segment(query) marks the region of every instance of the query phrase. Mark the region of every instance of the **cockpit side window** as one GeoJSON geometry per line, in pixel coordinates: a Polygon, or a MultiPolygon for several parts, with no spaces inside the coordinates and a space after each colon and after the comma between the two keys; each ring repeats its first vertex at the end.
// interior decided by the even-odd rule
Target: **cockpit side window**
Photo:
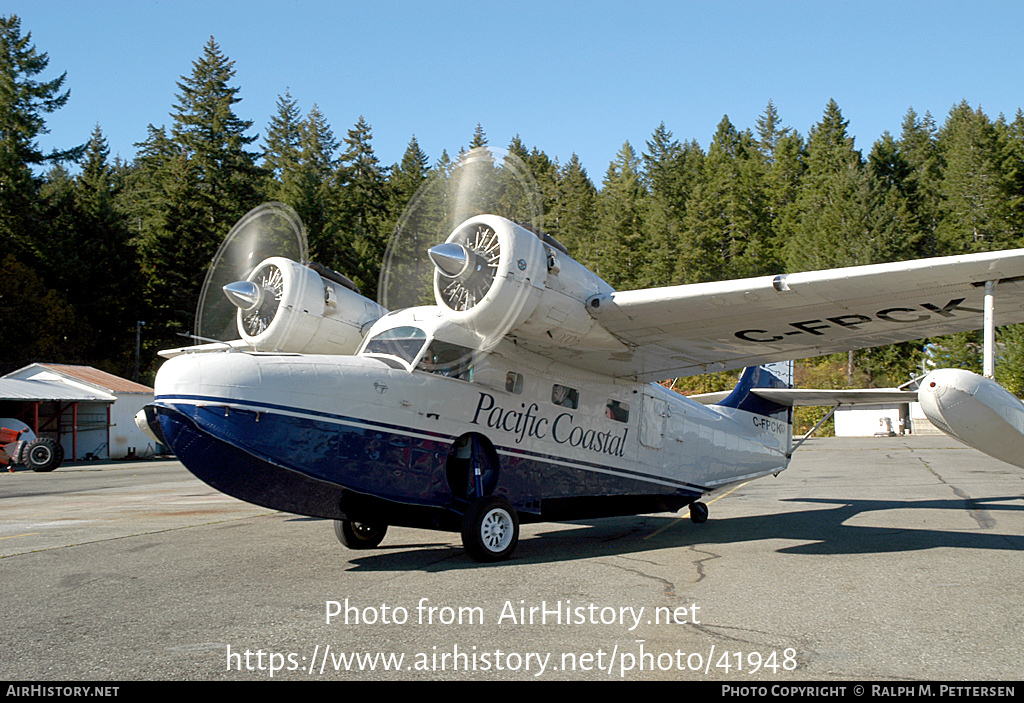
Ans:
{"type": "Polygon", "coordinates": [[[430,344],[417,365],[417,369],[448,377],[471,381],[473,377],[473,367],[476,353],[473,349],[435,339],[430,344]]]}
{"type": "Polygon", "coordinates": [[[524,379],[523,375],[517,372],[509,371],[506,376],[506,383],[505,387],[506,391],[512,393],[520,395],[523,393],[524,379]]]}
{"type": "Polygon", "coordinates": [[[426,341],[426,333],[417,327],[405,326],[386,330],[375,336],[368,341],[362,351],[363,354],[378,354],[394,356],[409,364],[416,358],[426,341]]]}

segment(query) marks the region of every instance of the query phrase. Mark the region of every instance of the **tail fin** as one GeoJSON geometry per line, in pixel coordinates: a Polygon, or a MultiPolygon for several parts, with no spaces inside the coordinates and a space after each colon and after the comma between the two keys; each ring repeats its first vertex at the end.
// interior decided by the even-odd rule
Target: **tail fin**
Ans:
{"type": "Polygon", "coordinates": [[[735,388],[719,405],[767,417],[785,425],[787,455],[792,442],[793,411],[791,405],[783,405],[763,398],[751,391],[760,388],[787,389],[793,387],[793,369],[792,360],[754,367],[748,367],[744,369],[735,388]]]}

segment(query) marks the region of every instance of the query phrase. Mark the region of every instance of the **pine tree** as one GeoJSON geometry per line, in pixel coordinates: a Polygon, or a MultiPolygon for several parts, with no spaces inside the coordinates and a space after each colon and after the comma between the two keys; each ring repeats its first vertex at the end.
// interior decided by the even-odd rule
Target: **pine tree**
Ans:
{"type": "Polygon", "coordinates": [[[148,139],[141,144],[126,196],[128,213],[146,283],[143,294],[147,321],[147,344],[169,346],[183,343],[176,335],[192,328],[199,293],[209,263],[233,224],[263,199],[260,189],[265,177],[255,163],[256,154],[245,149],[257,139],[246,135],[252,123],[235,115],[239,89],[228,84],[235,76],[234,63],[226,58],[211,36],[190,75],[182,77],[172,117],[173,125],[169,136],[164,128],[150,127],[148,139]]]}
{"type": "Polygon", "coordinates": [[[596,233],[596,209],[597,191],[575,152],[560,171],[556,187],[555,201],[546,220],[550,233],[566,246],[574,259],[586,266],[596,270],[597,262],[596,233]]]}
{"type": "Polygon", "coordinates": [[[867,204],[868,186],[860,152],[854,149],[853,140],[847,133],[847,123],[833,99],[827,106],[822,121],[812,129],[807,148],[807,169],[803,176],[796,203],[797,213],[792,236],[786,244],[786,260],[789,271],[811,270],[870,263],[874,260],[867,229],[867,204]]]}
{"type": "Polygon", "coordinates": [[[480,123],[477,123],[474,133],[469,146],[469,149],[485,146],[488,144],[488,140],[484,132],[480,123]]]}
{"type": "Polygon", "coordinates": [[[48,54],[39,52],[31,42],[31,33],[22,36],[19,16],[0,16],[0,193],[0,239],[6,251],[18,251],[23,255],[36,250],[42,233],[38,229],[39,217],[36,197],[40,182],[31,169],[42,165],[76,159],[82,153],[82,147],[43,154],[36,139],[47,132],[44,116],[64,107],[71,93],[64,89],[66,73],[48,81],[40,81],[35,78],[47,69],[49,62],[48,54]]]}
{"type": "MultiPolygon", "coordinates": [[[[928,235],[919,218],[922,210],[916,189],[918,182],[915,171],[902,146],[886,131],[873,147],[867,161],[866,168],[869,186],[867,218],[866,219],[872,261],[898,261],[916,258],[928,245],[921,242],[928,235]]],[[[924,353],[924,343],[919,340],[861,350],[852,353],[858,370],[866,374],[872,386],[894,386],[902,384],[919,374],[924,353]]]]}
{"type": "Polygon", "coordinates": [[[797,200],[803,178],[806,171],[806,149],[803,138],[799,133],[792,131],[779,139],[776,145],[772,161],[765,174],[765,198],[766,214],[774,243],[774,255],[775,263],[779,270],[783,270],[787,242],[793,237],[799,220],[799,212],[797,200]]]}
{"type": "Polygon", "coordinates": [[[646,144],[647,150],[642,156],[644,166],[643,181],[647,191],[644,216],[644,237],[650,250],[649,265],[639,283],[643,285],[668,285],[676,282],[675,274],[680,251],[683,222],[687,200],[693,188],[693,174],[687,171],[686,151],[662,122],[646,144]]]}
{"type": "Polygon", "coordinates": [[[172,138],[198,170],[199,202],[209,223],[212,240],[210,244],[215,252],[220,239],[240,216],[258,204],[261,199],[259,188],[261,174],[256,165],[256,154],[245,149],[257,139],[246,134],[254,123],[237,117],[233,107],[240,102],[239,88],[228,85],[235,75],[234,63],[224,56],[214,38],[210,37],[200,58],[193,63],[193,72],[177,83],[179,92],[172,116],[173,121],[172,138]]]}
{"type": "MultiPolygon", "coordinates": [[[[430,172],[428,157],[419,144],[414,134],[408,144],[401,161],[391,167],[387,185],[387,206],[381,229],[382,234],[387,236],[389,242],[401,218],[427,180],[430,172]]],[[[401,244],[413,251],[422,251],[427,243],[418,239],[422,233],[418,227],[412,225],[407,233],[411,239],[401,244]]]]}
{"type": "MultiPolygon", "coordinates": [[[[542,230],[543,214],[543,196],[530,163],[530,152],[517,134],[508,145],[508,154],[502,162],[493,165],[498,171],[487,173],[491,166],[482,160],[479,164],[468,165],[468,170],[480,172],[481,177],[473,184],[480,199],[478,209],[487,209],[493,213],[542,230]],[[495,204],[491,207],[487,203],[492,199],[495,204]]],[[[474,136],[474,142],[478,141],[479,134],[474,136]]],[[[496,157],[500,152],[491,150],[496,157]]]]}
{"type": "Polygon", "coordinates": [[[918,250],[921,228],[909,189],[912,187],[912,168],[890,133],[885,132],[873,147],[867,162],[867,172],[869,186],[867,224],[873,261],[897,261],[912,258],[918,250]]]}
{"type": "Polygon", "coordinates": [[[1024,234],[1024,110],[1018,109],[1014,121],[1008,124],[1000,123],[1001,139],[1003,144],[1001,169],[1003,176],[1008,220],[1014,236],[1018,241],[1024,234]]]}
{"type": "Polygon", "coordinates": [[[333,236],[330,226],[332,215],[331,205],[333,200],[332,183],[338,164],[337,152],[340,146],[319,106],[315,103],[300,126],[300,139],[301,189],[294,207],[304,223],[309,241],[311,259],[320,260],[321,252],[326,253],[333,236]]]}
{"type": "Polygon", "coordinates": [[[272,175],[266,190],[268,199],[281,201],[294,209],[305,226],[311,260],[326,262],[331,255],[333,238],[327,225],[330,218],[331,184],[337,165],[338,144],[319,107],[315,105],[303,120],[296,101],[287,93],[278,99],[278,112],[272,118],[265,140],[264,168],[272,175]]]}
{"type": "Polygon", "coordinates": [[[995,367],[996,380],[1006,389],[1019,397],[1024,397],[1024,325],[1013,325],[997,329],[997,357],[995,367]]]}
{"type": "Polygon", "coordinates": [[[101,129],[97,124],[87,145],[81,174],[75,180],[77,224],[80,229],[84,263],[83,279],[77,290],[89,289],[90,294],[75,304],[96,334],[95,358],[116,366],[117,373],[127,375],[129,368],[131,339],[138,313],[138,291],[141,286],[135,248],[131,245],[126,216],[115,206],[122,180],[108,162],[109,149],[101,129]],[[95,275],[96,271],[105,272],[101,278],[95,275]]]}
{"type": "Polygon", "coordinates": [[[978,374],[983,373],[983,337],[981,331],[968,331],[929,340],[930,360],[934,368],[958,368],[968,370],[978,374]]]}
{"type": "Polygon", "coordinates": [[[780,127],[780,119],[776,108],[770,99],[764,113],[758,118],[756,123],[758,138],[757,145],[766,162],[770,165],[775,163],[781,140],[793,133],[792,129],[788,127],[780,127]]]}
{"type": "Polygon", "coordinates": [[[769,100],[765,110],[756,122],[758,138],[755,143],[761,158],[762,195],[761,199],[766,230],[765,251],[762,272],[767,273],[771,269],[782,270],[785,244],[792,235],[797,217],[796,200],[801,179],[805,169],[805,149],[802,137],[790,127],[782,127],[780,118],[773,102],[769,100]]]}
{"type": "Polygon", "coordinates": [[[340,158],[340,165],[335,175],[335,191],[337,199],[331,222],[335,235],[335,249],[328,265],[336,268],[354,281],[362,290],[372,290],[376,287],[381,264],[387,244],[388,233],[382,231],[386,215],[386,169],[381,168],[372,148],[372,130],[362,116],[344,140],[345,150],[340,158]]]}
{"type": "Polygon", "coordinates": [[[938,145],[944,164],[940,186],[940,220],[936,233],[942,253],[959,253],[999,249],[1012,245],[1015,235],[1006,194],[1009,189],[1006,174],[1002,171],[1003,149],[997,129],[981,109],[973,110],[965,101],[953,108],[938,137],[938,145]]]}
{"type": "Polygon", "coordinates": [[[640,175],[640,161],[628,140],[619,151],[615,160],[609,165],[598,198],[598,224],[596,236],[596,273],[617,289],[632,288],[636,276],[645,269],[647,252],[643,240],[643,202],[645,194],[640,175]]]}
{"type": "Polygon", "coordinates": [[[43,360],[50,362],[80,364],[89,361],[91,330],[81,320],[71,305],[56,291],[48,288],[31,268],[17,261],[13,254],[7,254],[0,263],[0,326],[4,331],[4,343],[0,349],[0,374],[5,374],[31,363],[43,360]]]}
{"type": "Polygon", "coordinates": [[[417,138],[414,134],[408,144],[401,161],[391,168],[389,180],[391,204],[390,210],[396,219],[403,209],[407,206],[426,179],[429,171],[429,158],[419,145],[417,138]]]}
{"type": "Polygon", "coordinates": [[[269,199],[287,203],[294,208],[304,188],[304,175],[300,164],[301,142],[301,113],[295,101],[288,92],[283,96],[279,96],[277,102],[277,113],[271,117],[268,129],[264,139],[263,166],[272,180],[265,189],[269,199]]]}
{"type": "Polygon", "coordinates": [[[165,129],[149,125],[147,141],[135,145],[139,148],[122,197],[122,206],[128,216],[128,225],[138,254],[139,266],[144,282],[142,294],[146,332],[143,343],[148,352],[189,343],[177,335],[191,332],[205,268],[216,249],[209,231],[210,224],[199,198],[199,170],[184,151],[168,137],[165,129]]]}
{"type": "Polygon", "coordinates": [[[534,206],[538,213],[538,219],[535,225],[544,232],[550,232],[552,220],[551,213],[555,205],[555,200],[557,196],[557,183],[559,175],[559,168],[557,162],[550,159],[546,153],[534,146],[524,160],[534,183],[538,190],[534,195],[535,202],[534,206]]]}
{"type": "Polygon", "coordinates": [[[109,150],[101,130],[97,125],[88,144],[81,174],[73,178],[62,166],[55,166],[47,173],[39,194],[42,224],[47,235],[39,243],[41,267],[46,283],[64,299],[72,302],[78,319],[91,330],[91,343],[80,351],[80,360],[124,373],[127,369],[121,362],[133,326],[139,281],[134,248],[130,245],[124,215],[114,206],[118,185],[107,161],[109,150]]]}
{"type": "Polygon", "coordinates": [[[938,247],[936,233],[939,220],[939,185],[941,178],[941,160],[937,150],[934,121],[929,112],[919,119],[914,109],[909,109],[904,119],[900,138],[897,143],[897,148],[911,170],[904,181],[904,188],[913,217],[919,230],[914,240],[914,258],[936,256],[938,247]]]}
{"type": "Polygon", "coordinates": [[[764,199],[763,176],[763,160],[749,131],[739,132],[725,116],[719,126],[703,164],[702,176],[690,196],[684,221],[684,244],[680,252],[680,263],[685,268],[688,282],[744,277],[769,272],[774,269],[771,236],[764,199]]]}

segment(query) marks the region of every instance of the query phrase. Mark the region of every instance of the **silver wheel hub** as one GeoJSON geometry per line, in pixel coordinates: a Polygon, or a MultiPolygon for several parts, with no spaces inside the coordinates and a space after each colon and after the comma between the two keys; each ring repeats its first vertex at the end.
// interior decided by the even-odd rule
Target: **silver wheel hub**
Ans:
{"type": "Polygon", "coordinates": [[[481,536],[483,544],[489,551],[497,553],[508,547],[512,540],[514,528],[512,517],[504,510],[497,507],[487,512],[481,524],[481,536]]]}

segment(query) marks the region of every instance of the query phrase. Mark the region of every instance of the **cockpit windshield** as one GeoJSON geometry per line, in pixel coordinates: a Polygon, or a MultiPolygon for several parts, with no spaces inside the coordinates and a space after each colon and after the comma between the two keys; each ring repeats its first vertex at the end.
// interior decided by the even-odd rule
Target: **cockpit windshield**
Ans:
{"type": "Polygon", "coordinates": [[[417,368],[432,373],[448,377],[473,381],[473,367],[476,355],[475,351],[469,348],[434,339],[418,364],[417,368]]]}
{"type": "Polygon", "coordinates": [[[418,355],[426,341],[426,333],[420,328],[409,326],[403,326],[386,330],[368,340],[362,351],[363,354],[378,354],[396,357],[410,365],[418,355]]]}

